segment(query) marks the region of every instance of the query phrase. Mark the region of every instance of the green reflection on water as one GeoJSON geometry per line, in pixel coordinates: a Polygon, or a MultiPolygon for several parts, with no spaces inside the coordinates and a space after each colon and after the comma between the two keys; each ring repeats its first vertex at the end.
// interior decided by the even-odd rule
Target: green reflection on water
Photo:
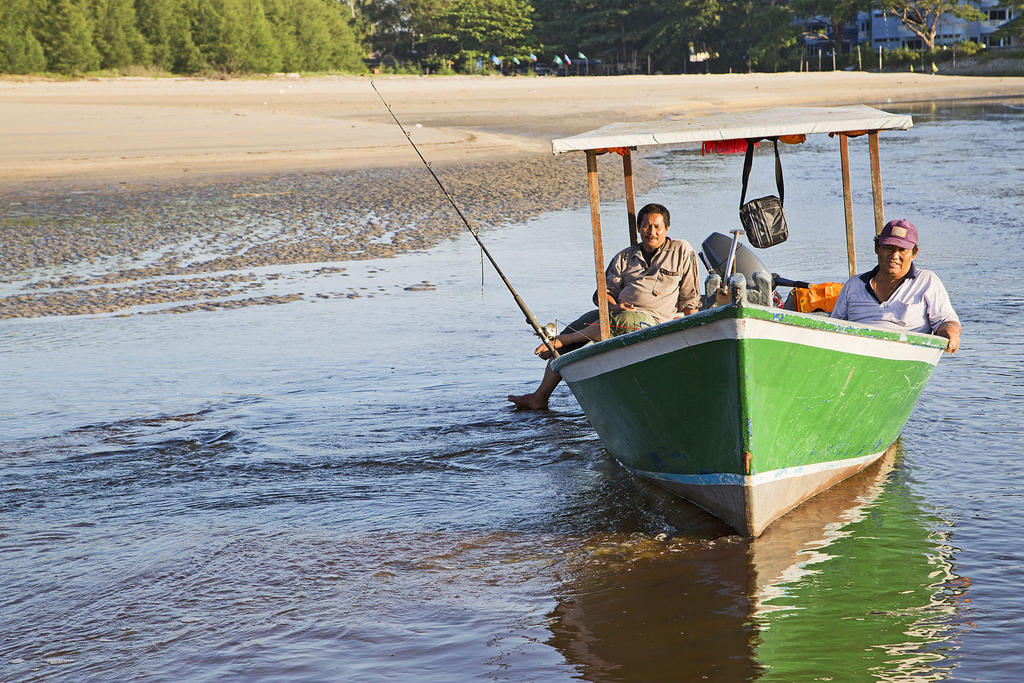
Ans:
{"type": "MultiPolygon", "coordinates": [[[[579,549],[558,566],[557,604],[549,615],[550,645],[559,651],[582,679],[594,681],[645,680],[834,680],[839,681],[929,679],[948,678],[958,662],[967,580],[954,575],[947,523],[929,510],[909,480],[896,447],[871,467],[806,502],[771,525],[762,537],[750,541],[712,526],[699,527],[663,542],[644,533],[597,534],[582,536],[579,549]]],[[[680,503],[672,525],[686,527],[688,516],[713,519],[680,503]]]]}
{"type": "Polygon", "coordinates": [[[762,586],[755,600],[754,620],[759,632],[753,643],[756,660],[764,668],[763,680],[887,680],[913,678],[940,679],[949,677],[956,665],[955,639],[967,581],[953,574],[952,554],[956,551],[948,543],[943,521],[923,508],[923,499],[908,488],[898,454],[895,468],[870,502],[853,511],[854,517],[846,525],[834,524],[818,549],[813,542],[798,554],[802,559],[788,570],[787,580],[762,586]]]}

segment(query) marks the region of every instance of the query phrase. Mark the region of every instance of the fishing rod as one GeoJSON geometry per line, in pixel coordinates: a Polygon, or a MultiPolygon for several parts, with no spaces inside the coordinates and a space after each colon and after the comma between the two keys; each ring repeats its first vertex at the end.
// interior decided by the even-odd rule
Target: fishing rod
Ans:
{"type": "Polygon", "coordinates": [[[370,84],[421,160],[443,193],[479,246],[482,252],[487,258],[511,294],[536,334],[540,338],[551,353],[553,358],[560,355],[555,347],[549,334],[540,324],[513,287],[479,237],[478,233],[471,225],[448,191],[412,140],[411,135],[401,123],[372,81],[370,84]]]}

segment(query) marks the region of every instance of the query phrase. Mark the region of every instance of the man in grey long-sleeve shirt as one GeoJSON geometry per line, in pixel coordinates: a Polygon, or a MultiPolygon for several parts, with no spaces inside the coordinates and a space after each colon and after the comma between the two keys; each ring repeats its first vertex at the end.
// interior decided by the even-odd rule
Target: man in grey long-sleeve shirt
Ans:
{"type": "MultiPolygon", "coordinates": [[[[641,240],[639,244],[620,251],[612,260],[606,270],[607,293],[613,335],[623,334],[696,312],[700,305],[698,262],[693,248],[684,240],[674,240],[667,237],[670,220],[669,212],[663,205],[647,204],[638,214],[638,230],[641,240]]],[[[599,334],[597,311],[592,311],[573,322],[559,335],[552,340],[554,347],[569,350],[596,339],[599,334]]],[[[542,409],[547,407],[549,397],[562,378],[547,365],[542,382],[533,393],[522,395],[509,395],[507,399],[520,409],[542,409]]],[[[550,355],[545,344],[541,344],[534,352],[545,359],[550,355]]]]}
{"type": "MultiPolygon", "coordinates": [[[[606,280],[610,307],[618,306],[618,310],[635,310],[647,312],[659,323],[675,318],[681,312],[685,315],[695,312],[700,306],[697,257],[692,247],[684,240],[675,240],[664,237],[660,245],[649,251],[646,236],[642,243],[621,251],[614,257],[606,270],[606,280]]],[[[646,232],[651,232],[650,223],[646,232]]]]}

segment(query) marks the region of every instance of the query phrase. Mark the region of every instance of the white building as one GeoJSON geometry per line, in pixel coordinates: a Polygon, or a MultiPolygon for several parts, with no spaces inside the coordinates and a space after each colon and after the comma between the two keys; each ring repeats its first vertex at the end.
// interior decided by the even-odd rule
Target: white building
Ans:
{"type": "MultiPolygon", "coordinates": [[[[1008,46],[1013,44],[1011,39],[992,39],[991,34],[1016,16],[1013,8],[1001,5],[1000,0],[973,0],[969,3],[979,9],[987,18],[981,21],[967,21],[949,14],[944,14],[937,20],[935,46],[951,46],[955,43],[969,40],[988,46],[1008,46]]],[[[924,46],[921,38],[911,31],[896,17],[879,10],[871,10],[870,16],[866,13],[861,13],[858,18],[859,25],[870,20],[870,36],[872,50],[880,48],[891,49],[903,47],[921,50],[924,46]]]]}

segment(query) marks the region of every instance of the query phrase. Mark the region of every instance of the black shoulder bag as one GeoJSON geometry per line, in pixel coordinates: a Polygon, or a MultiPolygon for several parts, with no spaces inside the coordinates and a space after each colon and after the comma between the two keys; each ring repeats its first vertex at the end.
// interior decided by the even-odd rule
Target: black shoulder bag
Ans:
{"type": "Polygon", "coordinates": [[[777,138],[773,138],[775,157],[775,168],[778,196],[771,195],[752,200],[744,204],[751,167],[755,142],[748,139],[742,179],[743,183],[740,205],[740,220],[750,244],[758,248],[767,248],[784,242],[788,237],[788,229],[783,208],[784,190],[781,162],[779,154],[777,138]]]}

